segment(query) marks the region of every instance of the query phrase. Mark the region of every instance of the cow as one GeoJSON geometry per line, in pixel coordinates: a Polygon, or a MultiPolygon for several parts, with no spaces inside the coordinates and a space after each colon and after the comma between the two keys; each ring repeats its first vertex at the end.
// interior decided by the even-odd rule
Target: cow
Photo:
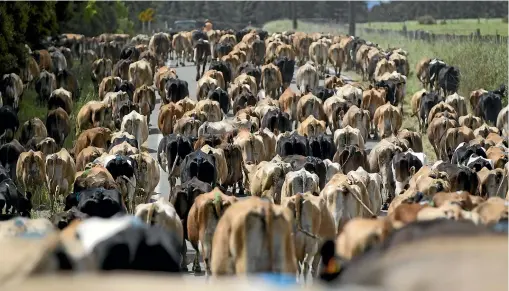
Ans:
{"type": "Polygon", "coordinates": [[[402,116],[400,108],[394,106],[387,102],[386,104],[378,108],[375,112],[374,118],[374,122],[377,126],[378,131],[379,135],[383,138],[387,137],[391,135],[396,135],[402,124],[402,116]]]}
{"type": "Polygon", "coordinates": [[[205,99],[197,102],[195,109],[196,111],[205,113],[207,118],[207,121],[212,122],[218,122],[222,120],[223,119],[223,115],[219,102],[209,99],[205,99]]]}
{"type": "Polygon", "coordinates": [[[509,120],[509,106],[505,106],[499,113],[497,117],[497,120],[496,125],[500,132],[502,136],[509,136],[509,126],[508,128],[509,120]]]}
{"type": "Polygon", "coordinates": [[[76,156],[76,171],[84,171],[87,164],[91,163],[92,162],[107,152],[104,148],[102,148],[91,146],[89,146],[80,151],[80,153],[76,156]]]}
{"type": "Polygon", "coordinates": [[[441,68],[438,74],[438,78],[437,78],[439,86],[443,90],[444,97],[457,92],[460,82],[460,73],[459,69],[453,66],[447,66],[441,68]]]}
{"type": "Polygon", "coordinates": [[[135,195],[135,191],[137,183],[136,174],[136,170],[138,166],[136,160],[135,160],[128,156],[117,154],[109,155],[105,155],[100,158],[100,163],[107,169],[111,176],[118,186],[118,189],[122,195],[123,201],[128,201],[127,206],[129,212],[134,213],[135,209],[135,200],[134,202],[135,195]]]}
{"type": "Polygon", "coordinates": [[[194,177],[197,177],[201,180],[210,184],[211,184],[214,188],[218,179],[218,171],[216,171],[216,160],[214,155],[207,153],[205,153],[201,150],[196,150],[185,157],[181,163],[183,166],[180,172],[180,177],[182,184],[190,180],[194,177]]]}
{"type": "Polygon", "coordinates": [[[185,55],[191,46],[190,42],[189,41],[185,36],[183,32],[181,32],[173,36],[172,43],[173,48],[175,52],[176,60],[176,66],[180,65],[184,66],[185,64],[185,55]]]}
{"type": "Polygon", "coordinates": [[[283,85],[282,75],[279,69],[276,65],[270,63],[261,67],[261,87],[265,90],[266,96],[274,99],[278,99],[278,92],[283,85]]]}
{"type": "Polygon", "coordinates": [[[348,110],[343,117],[342,126],[350,126],[359,129],[364,141],[368,141],[367,140],[369,136],[370,118],[370,112],[366,110],[361,109],[355,105],[352,105],[348,110]]]}
{"type": "Polygon", "coordinates": [[[35,152],[31,150],[30,151],[21,153],[17,161],[16,167],[16,171],[17,185],[19,185],[27,195],[37,194],[39,206],[42,200],[42,191],[44,187],[46,179],[45,162],[43,153],[39,151],[35,152]]]}
{"type": "Polygon", "coordinates": [[[76,166],[74,161],[68,151],[63,147],[59,152],[46,156],[45,163],[45,167],[46,181],[49,192],[50,206],[52,212],[54,208],[54,198],[60,196],[64,197],[70,192],[72,184],[73,184],[76,172],[76,166]]]}
{"type": "Polygon", "coordinates": [[[447,161],[451,161],[453,153],[457,146],[463,142],[468,142],[476,137],[475,136],[472,130],[466,127],[458,127],[454,128],[449,128],[445,133],[440,141],[439,148],[439,156],[442,160],[447,161]]]}
{"type": "Polygon", "coordinates": [[[293,78],[294,71],[295,67],[295,61],[286,57],[281,57],[276,60],[275,60],[274,64],[278,67],[281,74],[283,86],[283,89],[287,89],[290,85],[293,78]]]}
{"type": "Polygon", "coordinates": [[[81,90],[78,83],[77,78],[72,72],[67,69],[64,69],[66,70],[61,71],[56,74],[56,87],[59,88],[63,88],[68,91],[71,92],[73,100],[78,100],[80,97],[80,92],[81,90]]]}
{"type": "Polygon", "coordinates": [[[149,50],[153,52],[157,57],[158,63],[160,64],[164,64],[168,58],[168,54],[171,47],[171,40],[169,39],[167,34],[160,32],[156,33],[150,38],[148,46],[149,50]]]}
{"type": "Polygon", "coordinates": [[[53,50],[55,51],[50,52],[50,54],[52,62],[53,73],[57,74],[58,73],[68,68],[67,60],[66,59],[62,52],[58,50],[53,50]]]}
{"type": "Polygon", "coordinates": [[[480,171],[477,171],[477,175],[479,179],[479,196],[486,198],[495,197],[506,198],[507,191],[508,185],[508,181],[507,174],[504,169],[488,169],[487,167],[483,167],[480,171]]]}
{"type": "Polygon", "coordinates": [[[500,147],[490,147],[486,152],[487,158],[491,160],[494,168],[499,168],[503,169],[505,165],[508,161],[508,158],[506,148],[500,147]]]}
{"type": "Polygon", "coordinates": [[[430,121],[429,116],[430,112],[435,106],[441,102],[442,102],[442,97],[436,92],[429,92],[431,93],[424,92],[420,100],[419,107],[418,118],[419,124],[419,128],[422,132],[422,130],[426,130],[430,121]]]}
{"type": "Polygon", "coordinates": [[[316,119],[321,120],[326,120],[326,118],[322,102],[319,98],[311,94],[303,95],[299,100],[297,104],[297,120],[302,123],[309,115],[313,115],[316,119]]]}
{"type": "Polygon", "coordinates": [[[334,220],[334,226],[338,233],[340,234],[346,222],[355,217],[369,217],[370,209],[366,206],[370,204],[369,197],[366,188],[362,184],[354,183],[344,174],[338,173],[326,184],[320,195],[326,202],[328,211],[331,213],[334,220]]]}
{"type": "Polygon", "coordinates": [[[184,112],[183,107],[172,102],[171,103],[161,106],[158,118],[158,125],[159,129],[163,135],[167,135],[173,133],[174,127],[177,121],[183,116],[184,112]]]}
{"type": "Polygon", "coordinates": [[[459,95],[455,93],[446,97],[445,102],[453,107],[458,115],[459,116],[463,116],[468,114],[466,103],[466,101],[464,97],[459,95]]]}
{"type": "Polygon", "coordinates": [[[133,111],[127,115],[122,119],[121,130],[127,132],[131,134],[136,138],[139,149],[144,142],[148,139],[149,132],[148,128],[148,124],[146,120],[148,117],[140,114],[135,111],[133,111]]]}
{"type": "Polygon", "coordinates": [[[217,186],[212,191],[202,194],[195,198],[194,202],[189,212],[187,222],[187,233],[190,242],[196,252],[195,258],[193,264],[193,272],[201,272],[199,264],[199,259],[200,249],[205,263],[206,273],[209,277],[211,274],[211,268],[210,270],[212,247],[212,242],[215,230],[221,217],[230,206],[237,202],[237,198],[225,195],[217,186]]]}
{"type": "MultiPolygon", "coordinates": [[[[106,59],[100,58],[102,59],[95,60],[92,64],[91,78],[94,86],[94,90],[97,91],[99,88],[99,82],[103,80],[104,78],[112,75],[113,71],[113,65],[111,60],[110,59],[106,59]]],[[[114,76],[121,77],[121,75],[120,75],[116,75],[114,76]]]]}
{"type": "Polygon", "coordinates": [[[195,44],[194,45],[194,54],[193,61],[195,62],[196,66],[196,81],[198,81],[203,75],[205,71],[207,60],[211,53],[211,46],[208,40],[200,38],[201,39],[197,39],[195,44]],[[202,70],[200,75],[200,73],[200,65],[202,65],[202,70]]]}
{"type": "Polygon", "coordinates": [[[392,174],[395,184],[395,194],[398,195],[405,187],[409,182],[410,178],[424,166],[426,161],[426,154],[416,152],[409,150],[405,152],[399,152],[395,153],[393,157],[391,162],[392,174]]]}
{"type": "Polygon", "coordinates": [[[68,91],[63,88],[59,88],[59,89],[54,90],[51,94],[49,98],[47,106],[49,111],[59,108],[65,109],[64,110],[69,116],[72,112],[73,107],[72,96],[71,92],[68,91]]]}
{"type": "Polygon", "coordinates": [[[32,205],[31,201],[32,195],[29,191],[26,195],[20,192],[14,181],[7,177],[3,171],[4,169],[0,167],[0,173],[2,173],[2,178],[0,182],[0,219],[3,221],[4,217],[15,216],[30,218],[31,216],[32,205]]]}
{"type": "Polygon", "coordinates": [[[225,84],[227,87],[229,83],[230,84],[233,79],[233,75],[232,69],[229,64],[224,61],[220,60],[212,60],[209,66],[209,70],[213,70],[218,71],[222,73],[225,84]]]}
{"type": "Polygon", "coordinates": [[[244,164],[257,164],[262,161],[266,160],[266,153],[264,141],[262,136],[258,134],[254,134],[250,132],[242,129],[234,139],[233,144],[239,147],[241,151],[244,164]]]}
{"type": "Polygon", "coordinates": [[[293,132],[290,134],[280,136],[277,142],[276,152],[280,157],[284,157],[290,155],[297,155],[308,156],[308,141],[305,136],[300,135],[296,132],[293,132]]]}
{"type": "Polygon", "coordinates": [[[492,125],[496,125],[499,112],[502,110],[502,100],[505,96],[505,92],[506,88],[503,84],[498,90],[492,91],[487,92],[482,94],[479,98],[475,111],[476,115],[481,117],[485,121],[491,123],[492,125]]]}
{"type": "Polygon", "coordinates": [[[71,129],[70,128],[70,120],[69,116],[65,110],[61,108],[57,108],[48,112],[46,119],[46,127],[48,132],[48,136],[54,139],[57,144],[62,147],[66,138],[69,134],[71,129]]]}
{"type": "Polygon", "coordinates": [[[107,92],[114,92],[117,87],[119,87],[122,82],[122,78],[111,76],[109,76],[102,79],[100,84],[99,87],[99,92],[98,92],[100,101],[101,100],[103,100],[107,92]]]}
{"type": "MultiPolygon", "coordinates": [[[[372,87],[368,90],[363,91],[362,100],[361,104],[360,109],[369,111],[369,115],[370,125],[367,132],[371,133],[372,132],[376,134],[377,130],[376,131],[376,126],[374,123],[374,116],[377,108],[381,107],[386,103],[385,99],[386,91],[384,90],[378,90],[372,87]]],[[[325,102],[324,105],[325,108],[325,102]]]]}
{"type": "Polygon", "coordinates": [[[86,130],[81,133],[76,141],[74,148],[74,157],[77,158],[81,151],[87,147],[91,146],[106,149],[110,147],[111,141],[110,143],[112,132],[107,128],[98,127],[86,130]]]}
{"type": "Polygon", "coordinates": [[[476,144],[472,144],[472,145],[465,142],[461,142],[455,149],[451,159],[451,163],[453,164],[462,165],[466,166],[470,158],[473,154],[480,157],[487,158],[487,154],[485,149],[480,145],[476,144]]]}
{"type": "Polygon", "coordinates": [[[203,123],[198,119],[194,117],[182,117],[182,118],[178,120],[174,126],[173,131],[174,133],[179,134],[186,135],[190,137],[197,138],[199,129],[203,123]]]}
{"type": "Polygon", "coordinates": [[[139,88],[143,85],[151,86],[153,83],[153,78],[154,74],[150,64],[147,60],[141,59],[140,61],[134,62],[129,65],[129,81],[134,84],[135,88],[139,88]]]}
{"type": "Polygon", "coordinates": [[[356,169],[360,166],[364,168],[368,168],[367,165],[368,161],[367,160],[367,155],[364,149],[362,149],[355,145],[348,145],[340,151],[336,152],[333,158],[333,162],[340,164],[343,171],[346,175],[348,172],[356,169]]]}
{"type": "Polygon", "coordinates": [[[189,92],[188,85],[187,81],[181,80],[177,78],[169,78],[166,82],[164,89],[165,91],[163,102],[164,104],[168,104],[169,102],[173,102],[175,103],[183,99],[188,96],[189,96],[189,92]]]}
{"type": "Polygon", "coordinates": [[[183,165],[182,162],[187,155],[193,152],[193,144],[189,137],[185,135],[175,134],[171,134],[163,137],[158,146],[157,155],[157,159],[159,164],[164,171],[168,173],[168,178],[170,182],[170,186],[175,185],[176,176],[180,176],[180,166],[183,165]]]}
{"type": "Polygon", "coordinates": [[[292,275],[296,274],[297,268],[294,245],[292,238],[292,230],[293,218],[289,209],[275,205],[256,196],[233,204],[225,212],[217,225],[212,242],[211,269],[213,276],[219,276],[260,272],[268,272],[292,275]],[[248,254],[242,255],[233,250],[245,249],[248,254]],[[255,257],[258,264],[252,264],[255,257]]]}
{"type": "MultiPolygon", "coordinates": [[[[440,173],[441,172],[446,174],[448,184],[449,188],[449,191],[466,191],[474,195],[476,194],[479,182],[475,171],[465,166],[459,165],[454,165],[448,162],[443,162],[439,164],[434,168],[440,173]]],[[[432,173],[433,176],[433,170],[432,173]]]]}
{"type": "Polygon", "coordinates": [[[309,56],[312,62],[314,62],[318,66],[317,68],[319,72],[323,75],[325,74],[325,71],[328,59],[328,46],[326,42],[322,40],[318,40],[314,42],[309,46],[309,56]]]}
{"type": "Polygon", "coordinates": [[[313,62],[309,61],[297,70],[296,81],[297,87],[303,96],[304,95],[310,92],[315,88],[319,86],[319,78],[317,69],[313,62]]]}
{"type": "Polygon", "coordinates": [[[41,103],[48,100],[52,92],[56,89],[57,89],[56,76],[52,73],[45,70],[42,70],[40,74],[39,73],[39,78],[36,80],[35,87],[38,97],[38,101],[41,103]]]}
{"type": "Polygon", "coordinates": [[[135,92],[134,91],[133,102],[139,105],[140,111],[141,114],[146,116],[149,117],[153,110],[154,110],[156,103],[156,95],[155,88],[147,86],[148,85],[144,85],[138,88],[137,88],[135,92]]]}
{"type": "Polygon", "coordinates": [[[36,117],[33,117],[28,120],[22,125],[21,129],[21,133],[19,138],[19,142],[23,145],[24,145],[25,147],[29,140],[35,137],[42,138],[44,138],[48,136],[47,130],[43,121],[36,117]]]}
{"type": "Polygon", "coordinates": [[[480,117],[475,116],[471,114],[466,114],[468,115],[460,116],[458,119],[459,126],[465,126],[471,128],[472,130],[476,130],[478,128],[482,125],[482,121],[480,117]]]}
{"type": "Polygon", "coordinates": [[[362,103],[363,95],[363,91],[362,89],[357,87],[352,84],[345,84],[345,85],[338,88],[336,88],[336,93],[335,95],[339,97],[344,99],[351,104],[360,107],[362,103]]]}
{"type": "Polygon", "coordinates": [[[23,83],[21,79],[18,75],[14,73],[9,73],[11,74],[6,74],[2,76],[0,83],[0,95],[2,98],[2,102],[4,106],[10,106],[17,112],[19,108],[19,103],[21,98],[23,94],[24,86],[23,88],[23,83]]]}

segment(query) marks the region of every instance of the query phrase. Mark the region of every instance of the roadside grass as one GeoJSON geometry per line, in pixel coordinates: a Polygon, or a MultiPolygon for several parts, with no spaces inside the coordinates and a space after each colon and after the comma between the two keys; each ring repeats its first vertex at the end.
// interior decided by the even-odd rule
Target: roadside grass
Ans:
{"type": "MultiPolygon", "coordinates": [[[[76,139],[76,117],[81,107],[87,102],[93,100],[98,100],[98,92],[95,92],[90,76],[91,69],[90,65],[82,65],[75,59],[71,71],[77,79],[81,91],[80,98],[73,101],[73,109],[70,118],[70,124],[71,130],[64,143],[64,147],[69,151],[73,148],[73,144],[76,139]]],[[[20,105],[18,116],[20,124],[20,128],[28,120],[34,117],[38,117],[45,123],[48,110],[45,104],[39,104],[37,101],[37,94],[33,85],[25,90],[20,105]]],[[[32,215],[34,218],[41,217],[49,217],[49,198],[47,185],[43,185],[40,198],[35,193],[32,199],[33,207],[32,215]]],[[[56,197],[55,209],[56,213],[63,211],[63,204],[58,202],[63,197],[56,197]]],[[[21,130],[18,130],[16,137],[19,137],[21,130]]]]}
{"type": "Polygon", "coordinates": [[[423,30],[438,34],[445,34],[468,35],[475,32],[479,28],[481,35],[496,35],[497,33],[502,36],[508,36],[508,24],[503,22],[501,18],[493,18],[491,19],[466,19],[451,19],[441,20],[437,19],[437,24],[426,25],[420,24],[416,21],[394,22],[378,22],[362,23],[356,24],[357,28],[387,29],[392,30],[402,30],[404,25],[406,24],[407,30],[423,30]],[[444,25],[441,21],[445,21],[444,25]]]}
{"type": "MultiPolygon", "coordinates": [[[[446,63],[458,67],[461,75],[460,86],[458,94],[468,99],[471,91],[482,88],[489,90],[497,89],[502,84],[508,85],[508,46],[485,43],[469,42],[445,42],[441,41],[432,43],[416,40],[410,40],[397,35],[382,36],[374,34],[361,34],[360,37],[378,44],[383,48],[394,47],[399,47],[409,52],[410,74],[407,79],[406,95],[404,101],[404,114],[402,127],[414,131],[419,131],[417,119],[411,115],[411,96],[422,87],[415,74],[416,64],[425,57],[431,58],[436,57],[443,59],[446,63]]],[[[311,32],[317,32],[334,31],[338,34],[344,34],[346,30],[342,30],[339,26],[328,28],[322,25],[300,22],[298,26],[298,31],[311,32]]],[[[289,30],[292,24],[288,20],[268,22],[263,28],[270,32],[289,30]]],[[[425,132],[423,132],[422,137],[424,150],[430,162],[436,161],[436,156],[425,132]]],[[[507,103],[507,97],[503,102],[505,107],[507,103]]],[[[352,72],[346,71],[347,76],[352,72]]]]}

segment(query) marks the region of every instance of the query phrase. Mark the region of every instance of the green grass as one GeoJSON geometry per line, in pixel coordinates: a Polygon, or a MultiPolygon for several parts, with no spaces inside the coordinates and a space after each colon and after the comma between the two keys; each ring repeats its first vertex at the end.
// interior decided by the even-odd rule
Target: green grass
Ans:
{"type": "Polygon", "coordinates": [[[429,25],[424,25],[420,24],[416,21],[396,22],[376,22],[357,24],[357,28],[387,29],[392,30],[402,30],[405,23],[408,30],[424,30],[438,34],[447,34],[468,35],[474,32],[479,28],[481,35],[494,35],[498,34],[504,36],[508,35],[508,23],[503,23],[502,18],[495,18],[493,19],[468,19],[455,19],[445,20],[446,24],[441,24],[442,20],[437,20],[437,24],[429,25]]]}
{"type": "MultiPolygon", "coordinates": [[[[71,130],[64,143],[64,147],[70,151],[73,147],[73,143],[76,138],[76,117],[81,107],[87,102],[93,100],[98,100],[98,93],[94,91],[93,85],[90,78],[90,73],[91,69],[89,65],[82,65],[77,61],[75,61],[71,70],[73,74],[77,77],[78,83],[81,89],[80,99],[73,101],[73,109],[70,118],[70,122],[71,130]]],[[[24,92],[22,99],[20,103],[20,108],[18,116],[20,123],[20,129],[15,136],[19,137],[23,123],[34,117],[39,117],[44,123],[48,111],[45,105],[38,104],[37,99],[37,94],[33,86],[24,92]]],[[[49,208],[49,201],[48,190],[45,186],[41,191],[41,198],[36,197],[32,198],[32,202],[34,207],[32,214],[34,218],[41,217],[49,217],[50,215],[49,210],[37,209],[42,205],[44,205],[43,209],[49,208]],[[40,199],[41,203],[38,203],[40,199]]],[[[60,203],[55,203],[55,213],[63,211],[63,205],[60,203]]]]}
{"type": "MultiPolygon", "coordinates": [[[[494,90],[502,84],[508,84],[508,46],[474,42],[442,42],[428,43],[423,41],[411,40],[396,35],[384,36],[373,34],[359,34],[360,37],[378,44],[383,48],[394,47],[399,47],[409,52],[409,58],[411,75],[407,78],[407,88],[404,103],[404,110],[403,127],[418,132],[418,125],[416,117],[411,117],[411,95],[422,88],[415,75],[416,64],[424,57],[439,57],[447,63],[459,67],[461,76],[459,94],[468,98],[471,91],[481,88],[489,90],[494,90]]],[[[327,27],[320,25],[300,22],[297,30],[306,32],[323,31],[339,34],[345,34],[345,30],[338,27],[327,27]]],[[[291,22],[287,20],[268,22],[264,27],[268,32],[291,30],[291,22]]],[[[423,137],[424,150],[430,161],[436,161],[436,156],[427,137],[424,132],[423,137]]],[[[346,71],[347,76],[352,72],[346,71]]],[[[506,99],[503,104],[508,104],[506,99]]]]}

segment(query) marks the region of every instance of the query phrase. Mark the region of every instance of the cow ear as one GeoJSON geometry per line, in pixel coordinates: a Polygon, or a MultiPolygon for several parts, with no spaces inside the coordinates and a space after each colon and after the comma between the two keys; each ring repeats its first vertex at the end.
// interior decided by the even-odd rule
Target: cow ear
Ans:
{"type": "Polygon", "coordinates": [[[411,176],[415,175],[416,170],[415,167],[416,166],[412,166],[410,169],[410,172],[411,176]]]}
{"type": "Polygon", "coordinates": [[[368,88],[369,90],[373,89],[373,86],[370,84],[368,88]]]}

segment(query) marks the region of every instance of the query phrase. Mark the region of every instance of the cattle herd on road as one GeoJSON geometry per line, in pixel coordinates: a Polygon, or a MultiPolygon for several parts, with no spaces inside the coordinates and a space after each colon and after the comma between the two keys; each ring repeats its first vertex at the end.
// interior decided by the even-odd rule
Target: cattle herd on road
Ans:
{"type": "Polygon", "coordinates": [[[419,244],[423,239],[454,234],[457,243],[473,244],[471,236],[482,236],[498,251],[501,230],[508,217],[508,127],[509,107],[502,106],[506,87],[473,90],[468,99],[458,94],[460,70],[440,60],[422,59],[414,72],[424,88],[407,96],[406,87],[410,56],[403,48],[384,49],[369,41],[353,36],[295,32],[268,33],[262,30],[220,31],[197,31],[143,35],[104,34],[92,38],[66,33],[45,49],[29,51],[26,64],[18,73],[5,74],[1,79],[0,138],[0,205],[2,213],[0,240],[13,239],[31,230],[58,233],[67,261],[44,268],[62,269],[63,264],[77,270],[84,257],[94,257],[98,263],[90,269],[130,269],[178,272],[188,268],[186,239],[197,253],[191,271],[214,276],[268,272],[331,280],[336,277],[345,281],[361,280],[362,266],[373,265],[386,253],[393,253],[409,244],[419,244]],[[35,88],[38,104],[48,109],[45,121],[34,116],[21,125],[18,116],[24,92],[35,88]],[[72,66],[88,67],[96,98],[75,109],[82,93],[72,66]],[[155,159],[146,144],[150,133],[150,114],[159,112],[156,126],[162,134],[155,159]],[[190,81],[178,77],[178,67],[192,61],[196,67],[196,94],[190,95],[190,81]],[[426,134],[438,159],[431,163],[423,150],[422,135],[426,134]],[[414,118],[419,124],[418,132],[402,128],[403,118],[414,118]],[[355,82],[340,73],[353,70],[363,78],[355,82]],[[34,219],[34,212],[49,209],[52,217],[34,219]],[[154,193],[159,183],[169,183],[169,193],[154,193]],[[118,245],[132,247],[133,240],[141,245],[129,255],[118,245]],[[410,98],[411,112],[403,112],[404,98],[410,98]],[[63,146],[67,137],[73,140],[72,149],[63,146]],[[138,258],[142,249],[150,264],[138,258]],[[159,181],[165,171],[169,180],[159,181]],[[75,126],[76,137],[68,137],[75,126]],[[295,76],[296,91],[290,88],[295,76]],[[377,142],[369,149],[368,140],[377,142]],[[143,223],[136,225],[133,215],[143,223]],[[150,249],[151,243],[163,247],[150,249]],[[205,271],[199,264],[203,257],[205,271]]]}

